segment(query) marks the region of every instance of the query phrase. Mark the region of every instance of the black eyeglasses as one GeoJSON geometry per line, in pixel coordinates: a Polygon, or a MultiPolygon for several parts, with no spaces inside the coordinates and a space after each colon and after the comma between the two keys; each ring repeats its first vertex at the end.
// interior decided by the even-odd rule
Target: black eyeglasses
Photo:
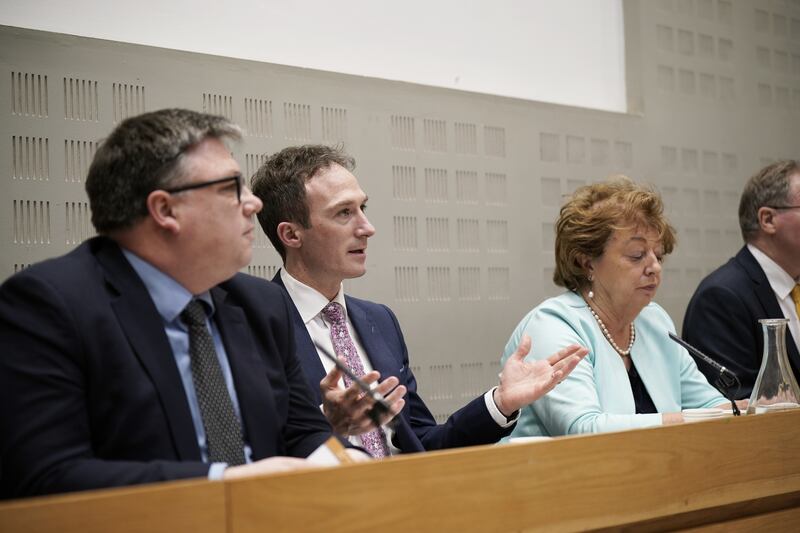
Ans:
{"type": "Polygon", "coordinates": [[[241,203],[241,193],[243,185],[243,178],[240,174],[236,176],[231,176],[208,181],[199,182],[186,185],[169,189],[163,189],[164,191],[172,194],[189,190],[203,188],[217,184],[228,182],[235,182],[236,186],[236,191],[237,203],[241,203]]]}
{"type": "Polygon", "coordinates": [[[779,210],[784,209],[782,210],[793,209],[800,209],[800,205],[793,205],[779,206],[767,205],[769,206],[764,206],[766,207],[779,210]]]}

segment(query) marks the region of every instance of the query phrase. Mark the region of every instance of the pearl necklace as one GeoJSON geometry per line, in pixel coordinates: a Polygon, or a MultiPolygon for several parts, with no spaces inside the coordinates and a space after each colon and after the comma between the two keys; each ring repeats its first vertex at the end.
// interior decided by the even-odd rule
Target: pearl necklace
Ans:
{"type": "Polygon", "coordinates": [[[605,337],[619,355],[623,357],[629,356],[635,341],[635,329],[632,321],[630,325],[630,341],[626,350],[622,350],[616,343],[610,334],[605,324],[589,303],[587,302],[590,312],[597,322],[601,330],[605,337]]]}

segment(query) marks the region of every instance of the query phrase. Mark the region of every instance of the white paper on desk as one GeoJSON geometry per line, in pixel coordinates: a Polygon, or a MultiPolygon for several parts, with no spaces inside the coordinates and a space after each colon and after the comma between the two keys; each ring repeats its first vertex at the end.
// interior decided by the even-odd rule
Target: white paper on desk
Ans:
{"type": "Polygon", "coordinates": [[[339,459],[327,445],[325,442],[313,452],[305,459],[315,466],[336,466],[342,463],[339,459]]]}

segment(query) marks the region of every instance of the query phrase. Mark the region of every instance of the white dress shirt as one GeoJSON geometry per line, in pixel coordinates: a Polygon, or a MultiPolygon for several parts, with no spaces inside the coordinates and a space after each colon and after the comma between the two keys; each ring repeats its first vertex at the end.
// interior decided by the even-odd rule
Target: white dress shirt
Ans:
{"type": "Polygon", "coordinates": [[[760,250],[751,244],[747,244],[748,249],[761,267],[765,274],[779,304],[784,317],[789,319],[788,328],[800,352],[800,317],[798,317],[796,306],[790,294],[797,282],[773,260],[760,250]]]}

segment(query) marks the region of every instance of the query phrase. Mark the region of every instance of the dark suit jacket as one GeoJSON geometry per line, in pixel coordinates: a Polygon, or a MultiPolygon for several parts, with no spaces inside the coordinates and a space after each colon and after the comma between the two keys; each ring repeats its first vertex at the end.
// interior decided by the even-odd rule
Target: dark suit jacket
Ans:
{"type": "MultiPolygon", "coordinates": [[[[417,391],[416,380],[409,366],[408,352],[399,324],[394,314],[387,306],[345,295],[349,317],[374,369],[380,372],[382,379],[395,375],[401,384],[407,387],[406,403],[399,416],[392,443],[404,453],[494,443],[511,432],[513,427],[501,428],[492,418],[485,404],[483,396],[476,398],[450,416],[444,424],[438,425],[417,391]]],[[[318,384],[326,374],[313,342],[297,309],[292,305],[298,355],[318,405],[322,402],[318,384]]],[[[285,289],[279,273],[272,280],[285,289]]]]}
{"type": "MultiPolygon", "coordinates": [[[[713,272],[700,283],[687,308],[683,325],[683,337],[690,343],[735,373],[743,384],[738,398],[749,398],[761,365],[763,346],[763,334],[758,319],[771,318],[784,318],[778,302],[765,274],[746,246],[724,265],[713,272]]],[[[791,334],[787,328],[787,352],[796,377],[800,377],[800,355],[791,334]]],[[[701,361],[698,365],[712,383],[719,374],[701,361]]]]}
{"type": "MultiPolygon", "coordinates": [[[[185,393],[160,317],[144,285],[114,242],[101,237],[92,239],[65,256],[37,264],[8,279],[0,288],[0,454],[2,465],[1,495],[5,498],[151,482],[208,475],[209,466],[202,461],[185,393]]],[[[240,274],[210,291],[216,307],[215,318],[227,351],[242,415],[245,438],[251,447],[254,460],[277,455],[306,456],[330,436],[331,428],[311,399],[295,351],[288,301],[282,290],[263,280],[240,274]]]]}

